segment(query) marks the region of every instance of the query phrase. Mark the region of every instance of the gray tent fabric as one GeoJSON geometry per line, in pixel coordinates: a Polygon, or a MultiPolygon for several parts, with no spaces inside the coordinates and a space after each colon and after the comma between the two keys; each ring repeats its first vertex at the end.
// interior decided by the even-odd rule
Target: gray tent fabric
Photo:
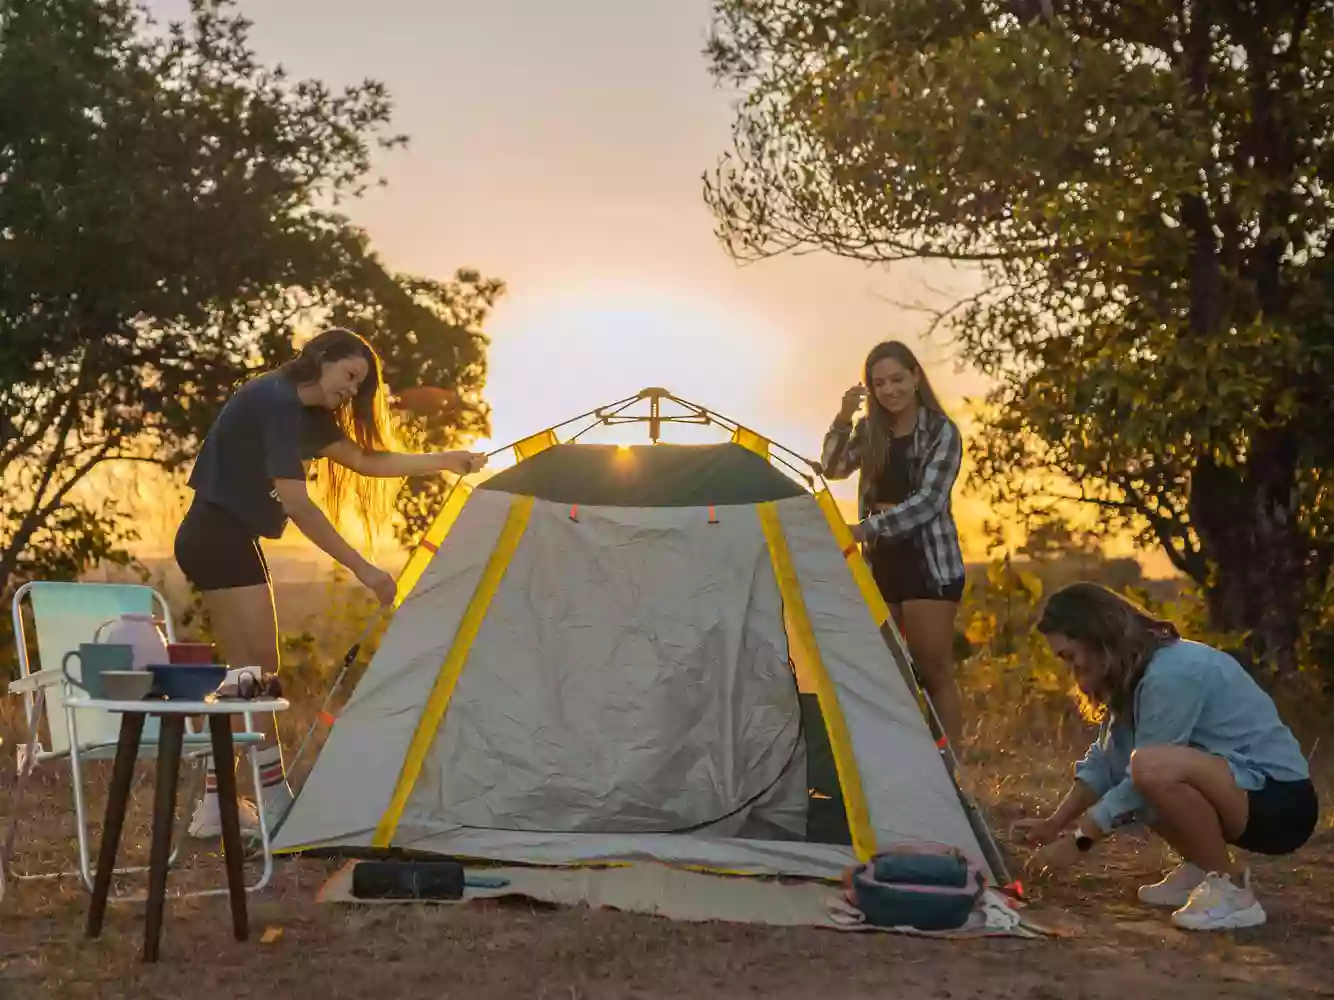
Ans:
{"type": "MultiPolygon", "coordinates": [[[[734,873],[836,878],[856,859],[850,846],[807,842],[806,748],[781,596],[756,506],[705,508],[579,507],[534,500],[530,518],[471,648],[394,834],[393,847],[468,858],[546,866],[647,860],[734,873]]],[[[490,489],[474,494],[390,625],[370,666],[332,732],[274,845],[279,850],[368,847],[387,808],[425,705],[515,497],[490,489]]],[[[815,498],[805,495],[774,502],[824,668],[846,724],[875,842],[929,841],[954,846],[987,867],[949,776],[908,687],[894,666],[815,498]]]]}
{"type": "Polygon", "coordinates": [[[799,760],[800,708],[781,623],[782,607],[762,532],[752,512],[743,507],[713,525],[699,509],[582,508],[576,521],[560,506],[538,503],[473,647],[402,821],[418,829],[462,827],[532,832],[661,833],[712,825],[767,794],[793,764],[802,765],[792,804],[767,803],[787,814],[791,837],[804,836],[805,799],[804,761],[799,760]]]}
{"type": "Polygon", "coordinates": [[[468,503],[413,590],[396,611],[373,658],[327,740],[293,808],[275,837],[275,847],[333,843],[366,847],[389,802],[420,717],[464,613],[498,539],[507,515],[509,498],[498,496],[492,501],[476,495],[468,503]]]}

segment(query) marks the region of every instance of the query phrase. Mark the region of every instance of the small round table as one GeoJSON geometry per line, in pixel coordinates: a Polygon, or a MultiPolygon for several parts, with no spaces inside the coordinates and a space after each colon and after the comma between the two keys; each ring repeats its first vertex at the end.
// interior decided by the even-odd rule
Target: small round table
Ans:
{"type": "Polygon", "coordinates": [[[236,941],[246,941],[249,932],[235,773],[225,762],[233,760],[232,715],[278,713],[291,707],[286,699],[263,698],[198,701],[141,700],[132,702],[70,697],[65,703],[68,710],[99,710],[122,715],[86,931],[93,939],[100,935],[146,716],[153,715],[161,719],[157,761],[143,958],[150,963],[158,959],[171,840],[175,817],[176,795],[187,717],[208,716],[215,767],[227,880],[236,941]]]}

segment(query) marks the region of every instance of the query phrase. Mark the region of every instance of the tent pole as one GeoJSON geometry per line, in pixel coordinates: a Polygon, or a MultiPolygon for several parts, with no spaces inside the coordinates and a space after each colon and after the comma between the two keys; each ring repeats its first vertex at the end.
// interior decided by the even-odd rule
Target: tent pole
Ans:
{"type": "MultiPolygon", "coordinates": [[[[669,394],[665,397],[689,409],[694,410],[697,414],[707,416],[718,422],[728,429],[733,431],[742,425],[734,419],[687,400],[669,394]]],[[[818,464],[809,459],[792,449],[770,438],[765,438],[776,448],[784,452],[797,461],[806,465],[815,470],[819,470],[818,464]]]]}
{"type": "MultiPolygon", "coordinates": [[[[639,393],[582,413],[533,433],[539,434],[549,431],[554,431],[580,420],[596,416],[600,421],[604,411],[617,407],[625,408],[642,398],[639,393]]],[[[488,458],[495,457],[514,448],[518,444],[534,435],[530,434],[486,453],[488,458]]]]}

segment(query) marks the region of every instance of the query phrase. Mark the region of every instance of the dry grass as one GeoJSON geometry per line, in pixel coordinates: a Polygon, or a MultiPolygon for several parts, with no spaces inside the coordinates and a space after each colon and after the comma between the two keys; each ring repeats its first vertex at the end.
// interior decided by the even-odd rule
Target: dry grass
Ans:
{"type": "MultiPolygon", "coordinates": [[[[231,941],[225,898],[169,902],[161,964],[141,965],[142,906],[114,905],[101,940],[89,943],[82,935],[88,897],[74,881],[21,884],[0,905],[0,999],[112,997],[222,999],[292,994],[333,998],[561,997],[815,997],[835,989],[844,996],[1024,998],[1046,1000],[1173,996],[1178,1000],[1223,996],[1252,997],[1334,995],[1328,972],[1334,929],[1334,831],[1329,810],[1315,842],[1293,859],[1256,864],[1257,883],[1271,918],[1265,927],[1232,935],[1192,936],[1173,931],[1162,915],[1137,905],[1134,888],[1160,871],[1165,858],[1157,845],[1120,837],[1083,871],[1058,882],[1027,885],[1033,905],[1075,933],[1056,941],[936,943],[889,936],[678,923],[605,911],[553,910],[511,904],[363,909],[316,905],[313,897],[334,863],[307,859],[280,861],[273,887],[251,901],[253,940],[245,946],[231,941]],[[260,938],[269,927],[282,932],[266,944],[260,938]]],[[[968,675],[978,739],[968,755],[968,783],[1002,837],[1010,820],[1051,806],[1064,790],[1085,733],[1043,699],[1017,710],[974,663],[968,675]]],[[[24,795],[21,865],[74,863],[68,771],[48,765],[24,795]]],[[[291,749],[305,731],[320,685],[361,621],[353,608],[322,646],[299,642],[305,661],[288,686],[302,705],[282,720],[283,742],[291,749]]],[[[142,765],[122,850],[121,863],[145,863],[152,766],[142,765]]],[[[211,845],[194,851],[170,880],[173,887],[222,884],[221,864],[211,845]]],[[[3,699],[0,734],[7,742],[0,786],[5,816],[14,808],[11,746],[21,737],[12,699],[3,699]]],[[[100,822],[109,763],[90,770],[91,812],[100,822]]],[[[1322,778],[1327,802],[1334,802],[1334,784],[1322,778]]],[[[119,888],[139,891],[143,881],[129,880],[119,888]]]]}

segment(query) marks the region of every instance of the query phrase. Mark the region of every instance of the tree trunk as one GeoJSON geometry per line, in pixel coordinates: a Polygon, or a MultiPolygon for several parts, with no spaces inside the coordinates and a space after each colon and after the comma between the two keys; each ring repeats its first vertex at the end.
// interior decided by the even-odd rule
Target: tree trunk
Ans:
{"type": "Polygon", "coordinates": [[[1190,514],[1212,572],[1205,588],[1211,623],[1218,630],[1248,633],[1245,651],[1252,661],[1247,667],[1270,665],[1283,675],[1296,671],[1307,582],[1305,551],[1307,547],[1299,521],[1296,484],[1298,455],[1295,434],[1281,430],[1257,435],[1250,458],[1244,469],[1226,468],[1205,460],[1197,467],[1191,483],[1190,514]]]}

